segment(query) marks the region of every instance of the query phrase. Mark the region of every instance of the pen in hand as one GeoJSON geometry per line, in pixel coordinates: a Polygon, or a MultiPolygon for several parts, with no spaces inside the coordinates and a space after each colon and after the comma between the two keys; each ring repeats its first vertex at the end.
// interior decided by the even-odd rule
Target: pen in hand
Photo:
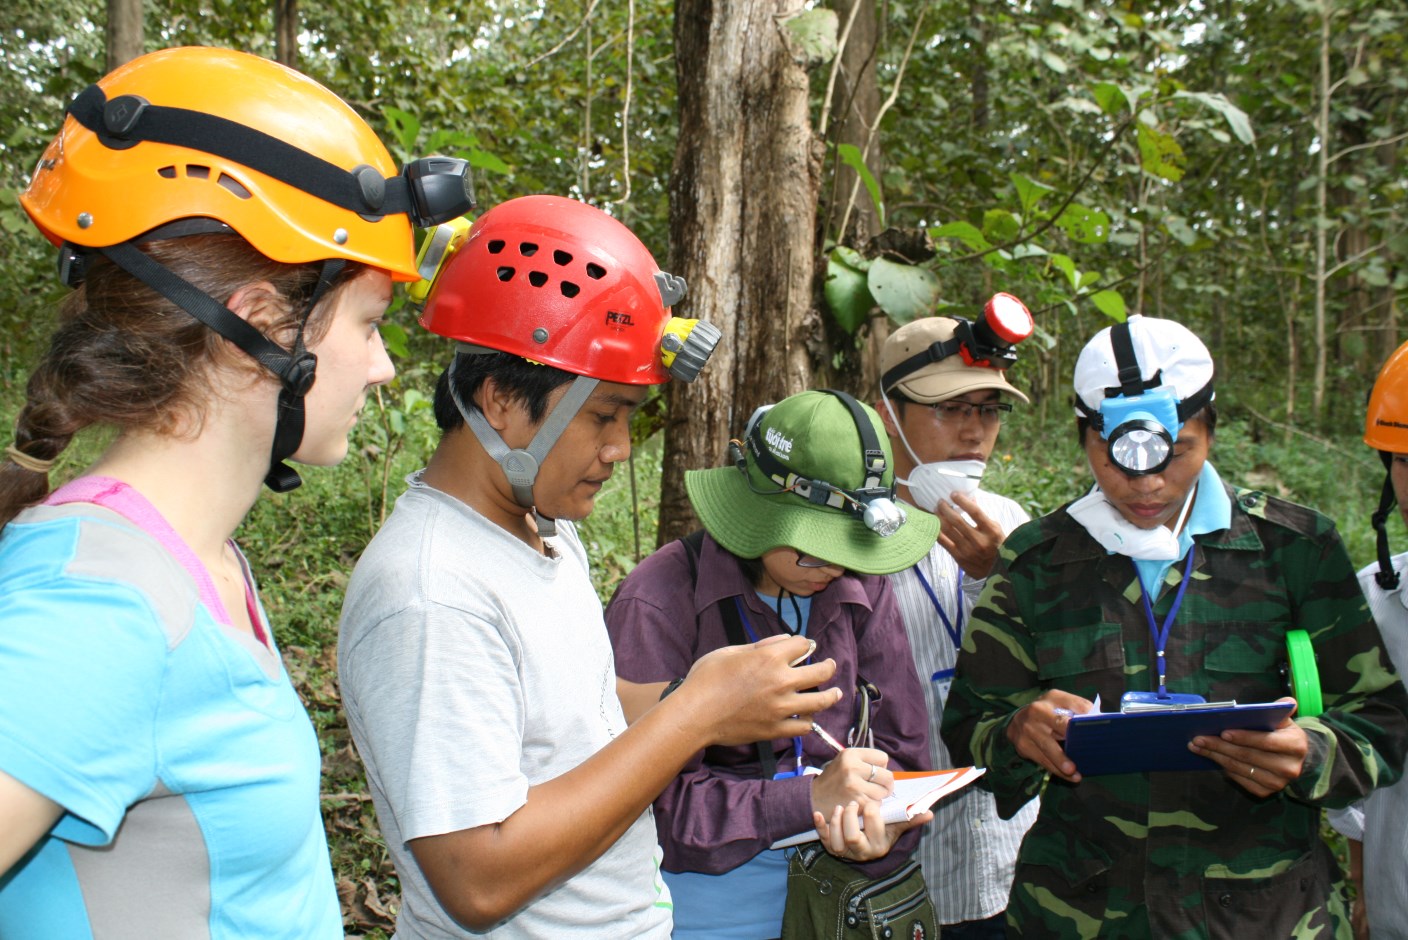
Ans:
{"type": "Polygon", "coordinates": [[[817,723],[814,720],[811,725],[811,730],[819,736],[825,743],[831,747],[838,753],[843,752],[846,748],[835,739],[817,723]]]}

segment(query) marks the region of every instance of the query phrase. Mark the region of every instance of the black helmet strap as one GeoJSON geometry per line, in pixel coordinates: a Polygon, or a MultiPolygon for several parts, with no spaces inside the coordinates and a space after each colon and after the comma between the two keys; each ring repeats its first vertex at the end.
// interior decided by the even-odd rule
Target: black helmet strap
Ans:
{"type": "Polygon", "coordinates": [[[129,242],[98,249],[115,264],[162,295],[239,348],[280,380],[282,386],[269,469],[264,482],[275,492],[286,492],[299,486],[302,479],[284,461],[299,448],[304,430],[304,398],[315,382],[317,358],[304,345],[304,327],[313,308],[331,286],[347,263],[342,259],[327,259],[322,264],[317,284],[300,317],[292,349],[284,349],[224,305],[159,263],[129,242]]]}

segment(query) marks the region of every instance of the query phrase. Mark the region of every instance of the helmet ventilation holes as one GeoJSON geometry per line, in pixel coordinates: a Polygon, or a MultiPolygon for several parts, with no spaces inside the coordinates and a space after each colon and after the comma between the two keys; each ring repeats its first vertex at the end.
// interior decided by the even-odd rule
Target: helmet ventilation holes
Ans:
{"type": "Polygon", "coordinates": [[[606,274],[606,270],[601,266],[592,262],[588,262],[586,266],[586,271],[589,277],[596,280],[604,278],[606,274]]]}
{"type": "Polygon", "coordinates": [[[499,281],[506,282],[511,281],[515,274],[515,269],[508,266],[499,266],[496,270],[496,275],[499,281]]]}
{"type": "Polygon", "coordinates": [[[188,178],[201,179],[209,179],[211,171],[209,167],[200,165],[188,165],[186,168],[186,175],[188,178]]]}
{"type": "Polygon", "coordinates": [[[529,242],[522,242],[519,246],[519,251],[522,256],[527,257],[532,257],[540,249],[537,244],[529,242]]]}
{"type": "Polygon", "coordinates": [[[569,253],[560,249],[555,249],[553,253],[553,257],[556,264],[560,266],[567,266],[572,262],[573,256],[569,253]]]}
{"type": "Polygon", "coordinates": [[[157,170],[158,175],[166,179],[174,179],[177,175],[177,171],[175,165],[168,165],[157,170]]]}
{"type": "Polygon", "coordinates": [[[538,271],[531,271],[528,277],[530,284],[534,287],[541,288],[547,283],[548,277],[546,273],[538,271]]]}
{"type": "Polygon", "coordinates": [[[505,249],[505,242],[502,240],[497,239],[489,241],[486,248],[490,254],[499,254],[505,249]]]}
{"type": "Polygon", "coordinates": [[[580,286],[568,281],[562,281],[560,284],[560,289],[563,296],[570,299],[575,297],[580,293],[580,286]]]}
{"type": "Polygon", "coordinates": [[[242,183],[227,174],[221,173],[217,181],[218,184],[241,199],[248,199],[252,198],[252,194],[242,183]]]}

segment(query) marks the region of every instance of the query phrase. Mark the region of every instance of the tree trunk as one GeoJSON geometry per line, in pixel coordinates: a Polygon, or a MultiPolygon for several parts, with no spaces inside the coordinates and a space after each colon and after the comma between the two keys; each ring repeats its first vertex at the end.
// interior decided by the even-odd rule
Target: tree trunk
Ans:
{"type": "Polygon", "coordinates": [[[298,0],[274,0],[274,15],[276,58],[279,63],[294,69],[298,69],[298,47],[297,38],[299,29],[298,0]]]}
{"type": "MultiPolygon", "coordinates": [[[[867,166],[876,180],[884,178],[884,158],[879,133],[875,126],[881,104],[875,73],[880,41],[880,26],[874,0],[837,0],[836,11],[841,24],[855,15],[841,55],[835,98],[835,141],[856,146],[863,155],[867,166]]],[[[880,214],[855,171],[831,155],[836,169],[832,176],[822,238],[830,237],[864,252],[869,241],[882,231],[880,214]],[[845,218],[845,231],[836,230],[845,218]]],[[[848,376],[827,377],[826,384],[847,389],[869,402],[878,393],[880,350],[889,333],[889,320],[879,312],[864,324],[859,359],[848,376]]],[[[823,315],[831,349],[849,348],[854,341],[834,321],[823,315]]],[[[817,309],[825,309],[817,290],[817,309]]]]}
{"type": "Polygon", "coordinates": [[[696,524],[683,487],[684,470],[718,466],[755,407],[807,388],[813,371],[804,338],[818,327],[812,307],[812,272],[820,166],[808,109],[808,79],[804,62],[790,52],[778,17],[801,10],[804,0],[681,0],[676,4],[675,45],[680,125],[675,162],[670,182],[671,266],[690,286],[679,313],[708,320],[723,332],[721,344],[699,382],[669,386],[659,532],[660,544],[692,530],[696,524]]]}
{"type": "Polygon", "coordinates": [[[143,0],[107,0],[106,55],[106,70],[110,71],[144,53],[143,0]]]}

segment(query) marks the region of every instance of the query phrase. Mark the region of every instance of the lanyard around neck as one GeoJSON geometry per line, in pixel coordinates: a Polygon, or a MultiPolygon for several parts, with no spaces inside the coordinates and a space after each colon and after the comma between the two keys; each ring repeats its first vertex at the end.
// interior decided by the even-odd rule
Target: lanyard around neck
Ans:
{"type": "Polygon", "coordinates": [[[1149,595],[1136,571],[1136,579],[1140,587],[1141,597],[1156,655],[1156,665],[1158,680],[1158,695],[1163,696],[1167,695],[1166,684],[1166,645],[1172,625],[1180,609],[1184,595],[1190,581],[1196,550],[1196,543],[1189,546],[1182,579],[1168,613],[1161,626],[1157,622],[1149,595]]]}
{"type": "MultiPolygon", "coordinates": [[[[793,736],[794,770],[774,773],[774,779],[782,779],[802,775],[803,769],[803,742],[800,736],[793,736]]],[[[759,637],[752,625],[746,611],[746,606],[740,596],[734,596],[733,601],[736,607],[740,620],[750,641],[755,643],[759,641],[759,637]]],[[[801,633],[805,636],[805,623],[803,623],[801,633]]],[[[809,665],[811,661],[810,655],[806,661],[809,665]]],[[[784,630],[787,625],[783,622],[784,630]]],[[[779,621],[781,617],[779,610],[779,621]]]]}
{"type": "Polygon", "coordinates": [[[958,570],[958,602],[954,621],[950,621],[936,593],[919,566],[915,565],[913,569],[925,591],[930,599],[956,650],[961,648],[964,621],[962,597],[961,593],[964,576],[962,569],[958,570]]]}

